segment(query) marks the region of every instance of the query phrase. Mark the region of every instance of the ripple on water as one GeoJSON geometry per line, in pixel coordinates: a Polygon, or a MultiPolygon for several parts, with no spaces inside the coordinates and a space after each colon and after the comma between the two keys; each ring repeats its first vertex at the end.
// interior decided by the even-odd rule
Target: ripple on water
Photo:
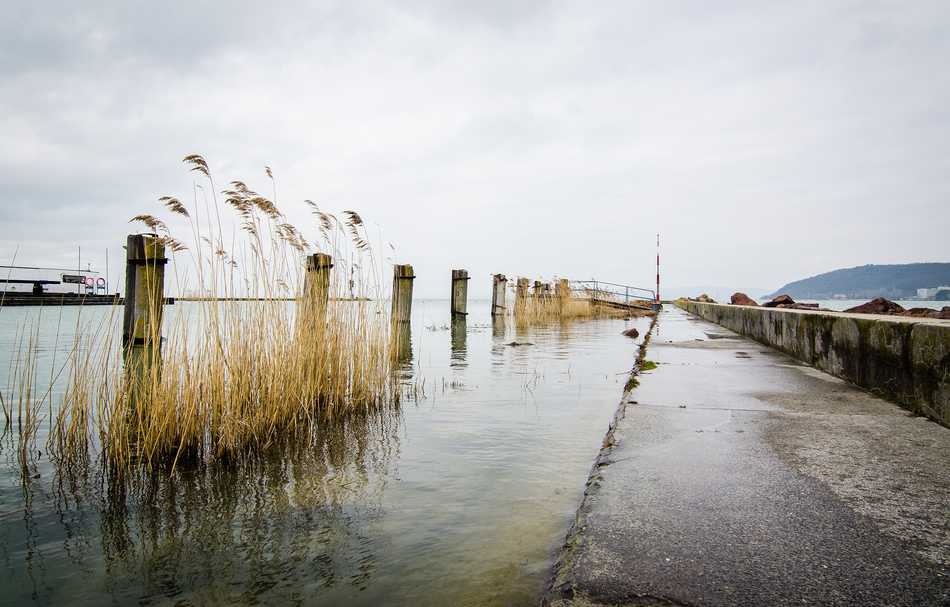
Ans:
{"type": "MultiPolygon", "coordinates": [[[[300,602],[306,604],[535,604],[552,556],[564,536],[634,360],[638,343],[619,334],[632,325],[645,335],[649,320],[601,320],[531,328],[492,324],[487,302],[472,301],[466,323],[449,323],[447,301],[416,302],[408,355],[400,370],[404,379],[425,385],[426,399],[288,441],[264,456],[238,465],[161,472],[119,481],[92,470],[86,478],[59,474],[42,456],[36,462],[41,477],[22,485],[9,434],[0,444],[0,567],[3,590],[0,601],[7,604],[82,604],[125,603],[236,604],[300,602]],[[532,346],[506,346],[514,339],[532,346]]],[[[30,314],[26,309],[0,315],[0,344],[8,358],[15,331],[30,314]]],[[[43,314],[42,338],[55,339],[57,315],[43,314]]],[[[65,345],[42,349],[46,366],[62,359],[65,345]]],[[[60,327],[75,327],[74,310],[64,310],[60,327]]],[[[60,329],[61,343],[70,343],[69,330],[60,329]]],[[[0,361],[0,373],[7,373],[9,358],[0,361]]]]}

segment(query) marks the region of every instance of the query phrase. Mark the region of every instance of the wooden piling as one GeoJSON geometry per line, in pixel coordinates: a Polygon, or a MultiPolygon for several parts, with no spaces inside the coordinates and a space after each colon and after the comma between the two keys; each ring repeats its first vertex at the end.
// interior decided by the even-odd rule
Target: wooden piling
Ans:
{"type": "Polygon", "coordinates": [[[570,301],[571,294],[568,279],[559,279],[554,286],[554,295],[558,303],[560,312],[563,316],[566,304],[570,301]]]}
{"type": "Polygon", "coordinates": [[[528,278],[518,278],[516,284],[515,311],[516,315],[523,312],[527,302],[529,286],[530,282],[528,278]]]}
{"type": "Polygon", "coordinates": [[[504,315],[506,310],[506,288],[507,280],[504,274],[495,274],[493,277],[492,304],[491,315],[494,316],[504,315]]]}
{"type": "Polygon", "coordinates": [[[164,301],[164,280],[166,259],[163,240],[154,234],[137,234],[127,236],[126,252],[127,256],[124,317],[123,322],[123,345],[149,345],[160,346],[162,313],[164,301]]]}
{"type": "Polygon", "coordinates": [[[392,299],[392,321],[395,323],[409,323],[411,316],[412,295],[414,275],[412,265],[394,265],[394,275],[392,299]]]}
{"type": "Polygon", "coordinates": [[[411,372],[412,366],[412,353],[411,330],[410,323],[408,322],[401,322],[393,323],[392,327],[391,344],[391,353],[392,359],[398,369],[404,372],[411,372]]]}
{"type": "Polygon", "coordinates": [[[469,278],[467,270],[460,269],[458,270],[452,270],[451,299],[451,313],[452,317],[467,315],[467,286],[469,278]]]}
{"type": "Polygon", "coordinates": [[[317,253],[307,256],[303,295],[305,307],[311,308],[311,312],[325,311],[328,302],[330,279],[330,271],[333,265],[331,256],[323,253],[317,253]]]}
{"type": "Polygon", "coordinates": [[[164,242],[155,234],[141,234],[127,236],[126,255],[127,259],[124,313],[123,320],[123,357],[126,381],[131,403],[135,405],[142,401],[142,394],[147,392],[147,386],[154,383],[161,374],[161,327],[164,298],[164,279],[166,259],[164,255],[164,242]]]}
{"type": "Polygon", "coordinates": [[[527,297],[530,283],[529,279],[525,278],[518,278],[516,284],[516,300],[523,300],[527,297]]]}

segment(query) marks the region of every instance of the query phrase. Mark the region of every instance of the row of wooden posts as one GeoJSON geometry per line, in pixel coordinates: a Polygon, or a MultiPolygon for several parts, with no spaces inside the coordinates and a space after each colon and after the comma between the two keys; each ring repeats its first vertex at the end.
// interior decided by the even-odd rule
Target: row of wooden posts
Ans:
{"type": "MultiPolygon", "coordinates": [[[[410,317],[413,273],[411,265],[396,265],[394,271],[392,318],[398,322],[408,322],[410,317]]],[[[535,280],[533,292],[529,293],[531,282],[526,278],[518,278],[516,285],[515,296],[516,304],[524,302],[531,296],[542,298],[551,297],[570,297],[570,289],[568,280],[564,279],[559,280],[552,289],[551,284],[535,280]]],[[[453,318],[467,315],[467,294],[469,277],[467,269],[452,269],[450,309],[453,318]]],[[[504,274],[493,274],[491,313],[492,317],[506,314],[506,299],[507,279],[504,274]]]]}
{"type": "MultiPolygon", "coordinates": [[[[166,263],[163,240],[153,235],[128,235],[126,248],[127,254],[123,340],[126,345],[146,343],[152,331],[161,326],[162,305],[164,301],[164,267],[166,263]]],[[[333,265],[331,256],[320,252],[307,257],[304,281],[304,299],[312,305],[326,306],[328,302],[331,269],[333,265]]],[[[411,264],[394,265],[392,301],[392,321],[398,323],[409,323],[411,312],[414,273],[411,264]]],[[[451,313],[453,318],[467,316],[468,270],[458,269],[451,273],[451,313]]],[[[492,317],[505,315],[507,278],[502,274],[494,274],[493,279],[491,313],[492,317]]],[[[516,303],[526,301],[529,296],[530,281],[526,278],[518,278],[515,291],[516,303]]],[[[535,280],[533,296],[552,296],[551,285],[535,280]]],[[[570,292],[567,280],[560,280],[555,286],[554,295],[561,297],[569,296],[570,292]]]]}

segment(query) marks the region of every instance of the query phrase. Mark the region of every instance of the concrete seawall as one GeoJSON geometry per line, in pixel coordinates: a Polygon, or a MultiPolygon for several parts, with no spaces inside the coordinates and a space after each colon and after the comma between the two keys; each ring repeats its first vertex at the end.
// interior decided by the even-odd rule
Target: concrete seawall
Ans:
{"type": "Polygon", "coordinates": [[[728,305],[679,300],[676,304],[689,312],[762,343],[776,348],[810,365],[869,390],[910,410],[929,417],[950,428],[950,322],[937,320],[728,305]]]}
{"type": "MultiPolygon", "coordinates": [[[[865,605],[917,606],[950,605],[950,529],[947,524],[950,499],[950,430],[777,350],[668,305],[659,315],[647,350],[638,385],[625,394],[590,475],[576,519],[559,554],[544,602],[552,607],[650,606],[734,607],[738,606],[865,605]]],[[[758,319],[772,314],[755,311],[758,319]]]]}

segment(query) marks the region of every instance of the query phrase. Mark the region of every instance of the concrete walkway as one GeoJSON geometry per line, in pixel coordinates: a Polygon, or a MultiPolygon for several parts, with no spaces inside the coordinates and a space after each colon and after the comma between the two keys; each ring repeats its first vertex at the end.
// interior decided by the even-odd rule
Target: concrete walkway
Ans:
{"type": "Polygon", "coordinates": [[[596,464],[576,522],[558,562],[548,603],[563,605],[950,605],[950,431],[764,346],[674,308],[662,311],[646,356],[659,366],[640,375],[640,386],[631,392],[596,464]]]}

